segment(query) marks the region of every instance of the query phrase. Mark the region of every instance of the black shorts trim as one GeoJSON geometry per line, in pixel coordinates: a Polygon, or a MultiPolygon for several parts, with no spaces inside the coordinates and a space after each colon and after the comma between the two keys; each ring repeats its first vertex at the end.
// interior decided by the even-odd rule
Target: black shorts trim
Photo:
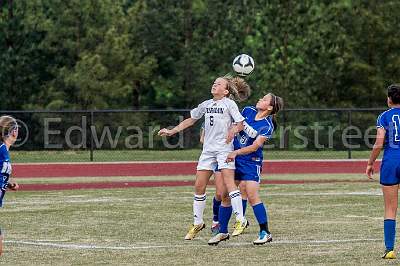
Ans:
{"type": "Polygon", "coordinates": [[[391,184],[385,183],[380,182],[381,185],[386,186],[390,186],[399,185],[400,183],[400,182],[395,183],[391,184]]]}

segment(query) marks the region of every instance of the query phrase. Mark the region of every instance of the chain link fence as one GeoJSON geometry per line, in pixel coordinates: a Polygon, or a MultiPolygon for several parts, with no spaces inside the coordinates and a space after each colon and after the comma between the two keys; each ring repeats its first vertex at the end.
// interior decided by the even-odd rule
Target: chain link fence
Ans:
{"type": "MultiPolygon", "coordinates": [[[[172,109],[170,110],[116,110],[60,111],[0,111],[2,115],[7,114],[16,117],[20,124],[20,131],[19,138],[13,149],[12,158],[15,162],[69,162],[96,161],[179,160],[197,160],[201,149],[199,141],[200,121],[191,128],[173,137],[168,138],[156,136],[160,128],[176,125],[190,115],[190,110],[182,109],[172,109]]],[[[340,159],[367,158],[376,134],[375,123],[377,116],[386,109],[285,109],[277,117],[278,126],[273,137],[264,147],[265,158],[286,160],[291,159],[340,159]]]]}

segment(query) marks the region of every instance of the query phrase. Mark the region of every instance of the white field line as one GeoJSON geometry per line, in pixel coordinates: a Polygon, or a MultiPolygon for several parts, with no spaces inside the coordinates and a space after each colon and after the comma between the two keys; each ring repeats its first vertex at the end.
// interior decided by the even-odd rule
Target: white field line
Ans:
{"type": "MultiPolygon", "coordinates": [[[[62,200],[50,200],[32,199],[28,201],[16,200],[12,201],[8,201],[8,204],[13,205],[28,205],[41,205],[64,204],[70,204],[93,203],[107,203],[130,202],[144,201],[148,202],[164,200],[191,200],[194,198],[191,196],[180,196],[176,197],[145,197],[137,198],[139,197],[125,198],[96,198],[86,199],[82,198],[62,200]]],[[[314,197],[327,196],[382,196],[382,191],[357,191],[355,192],[330,192],[316,193],[312,192],[308,193],[267,193],[261,196],[269,197],[280,196],[291,196],[295,197],[302,196],[306,197],[310,196],[314,197]]],[[[208,199],[212,199],[212,195],[208,195],[208,199]]]]}
{"type": "MultiPolygon", "coordinates": [[[[171,248],[182,248],[186,247],[190,248],[197,247],[206,247],[207,245],[205,242],[199,245],[191,244],[169,245],[165,245],[129,246],[103,246],[92,244],[66,244],[34,241],[7,240],[3,242],[10,244],[15,245],[38,246],[61,249],[96,250],[133,250],[148,249],[171,248]]],[[[278,245],[282,244],[289,245],[299,245],[297,244],[315,245],[345,243],[368,242],[375,242],[382,241],[382,239],[377,239],[367,238],[365,239],[342,239],[320,240],[277,240],[267,244],[268,245],[278,245]]],[[[250,243],[223,243],[221,246],[223,247],[236,246],[254,246],[250,243]]]]}

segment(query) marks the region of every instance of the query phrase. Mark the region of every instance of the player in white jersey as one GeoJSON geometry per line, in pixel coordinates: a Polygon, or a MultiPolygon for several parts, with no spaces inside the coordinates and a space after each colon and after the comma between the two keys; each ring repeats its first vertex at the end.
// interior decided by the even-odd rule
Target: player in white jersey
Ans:
{"type": "MultiPolygon", "coordinates": [[[[213,209],[213,216],[211,228],[211,234],[214,236],[218,234],[219,232],[219,210],[222,200],[222,196],[225,189],[224,183],[222,177],[221,171],[217,168],[215,169],[214,170],[214,180],[215,190],[216,188],[215,194],[213,198],[212,211],[213,209]]],[[[204,142],[204,131],[205,123],[203,122],[201,127],[200,134],[200,143],[203,144],[204,142]]],[[[244,205],[243,207],[243,213],[244,211],[244,205]]]]}
{"type": "Polygon", "coordinates": [[[196,121],[205,116],[205,124],[203,149],[198,162],[196,175],[194,200],[193,205],[194,221],[187,234],[184,240],[192,240],[205,226],[203,219],[203,214],[206,203],[206,187],[214,169],[218,167],[221,171],[225,186],[231,198],[232,207],[238,221],[245,225],[248,223],[243,216],[242,203],[240,192],[235,184],[234,177],[234,172],[235,166],[234,162],[226,162],[227,155],[233,150],[233,145],[232,141],[235,134],[242,130],[244,118],[241,114],[236,103],[231,98],[239,101],[247,98],[250,93],[250,88],[246,82],[242,79],[237,77],[224,76],[216,79],[213,84],[211,90],[214,99],[204,101],[191,111],[191,117],[186,119],[172,129],[163,128],[157,134],[161,136],[171,136],[193,125],[196,121]]]}

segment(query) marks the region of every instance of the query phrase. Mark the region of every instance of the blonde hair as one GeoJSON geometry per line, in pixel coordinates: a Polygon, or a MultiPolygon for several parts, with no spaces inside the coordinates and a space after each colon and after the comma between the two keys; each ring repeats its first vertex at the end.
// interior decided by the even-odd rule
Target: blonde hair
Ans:
{"type": "Polygon", "coordinates": [[[0,117],[0,142],[4,142],[5,139],[10,135],[13,130],[15,130],[18,126],[16,119],[10,116],[6,115],[0,117]]]}
{"type": "Polygon", "coordinates": [[[228,74],[222,77],[222,78],[226,80],[228,84],[227,86],[227,90],[229,91],[228,97],[236,101],[241,102],[249,98],[249,97],[251,93],[251,89],[250,87],[245,80],[239,77],[234,77],[228,74]]]}

